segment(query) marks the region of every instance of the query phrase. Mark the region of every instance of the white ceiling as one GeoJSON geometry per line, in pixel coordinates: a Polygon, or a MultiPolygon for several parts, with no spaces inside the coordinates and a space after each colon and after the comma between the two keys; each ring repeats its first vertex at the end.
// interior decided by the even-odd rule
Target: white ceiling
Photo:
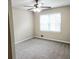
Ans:
{"type": "MultiPolygon", "coordinates": [[[[63,6],[70,5],[70,0],[39,0],[39,3],[42,3],[43,6],[49,6],[53,8],[54,7],[59,7],[63,6]]],[[[33,6],[35,4],[35,0],[12,0],[12,7],[24,9],[26,10],[32,8],[30,7],[23,7],[26,6],[33,6]]]]}

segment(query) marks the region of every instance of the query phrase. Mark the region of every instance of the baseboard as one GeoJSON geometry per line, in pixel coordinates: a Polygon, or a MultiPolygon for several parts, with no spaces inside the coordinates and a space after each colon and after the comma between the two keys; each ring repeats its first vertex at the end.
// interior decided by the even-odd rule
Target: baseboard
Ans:
{"type": "Polygon", "coordinates": [[[58,42],[70,44],[70,42],[59,40],[47,38],[44,38],[35,36],[35,38],[43,39],[50,40],[58,42]]]}
{"type": "Polygon", "coordinates": [[[17,44],[26,40],[28,40],[33,38],[35,37],[31,36],[29,37],[28,37],[24,39],[17,42],[14,43],[17,44]]]}
{"type": "MultiPolygon", "coordinates": [[[[55,41],[58,42],[70,44],[70,42],[59,40],[47,38],[44,38],[36,36],[34,37],[37,38],[42,39],[55,41]]],[[[31,36],[29,37],[24,39],[17,42],[14,43],[17,44],[26,40],[28,40],[34,38],[33,36],[31,36]]]]}

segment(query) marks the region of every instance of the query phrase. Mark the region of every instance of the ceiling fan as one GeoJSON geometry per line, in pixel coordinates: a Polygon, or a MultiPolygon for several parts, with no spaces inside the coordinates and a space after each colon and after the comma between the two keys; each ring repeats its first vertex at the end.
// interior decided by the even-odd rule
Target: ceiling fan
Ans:
{"type": "Polygon", "coordinates": [[[35,0],[36,4],[35,2],[34,6],[23,6],[26,7],[33,7],[27,10],[33,10],[35,12],[39,12],[43,9],[41,8],[52,8],[47,6],[42,6],[41,2],[40,4],[38,0],[35,0]]]}

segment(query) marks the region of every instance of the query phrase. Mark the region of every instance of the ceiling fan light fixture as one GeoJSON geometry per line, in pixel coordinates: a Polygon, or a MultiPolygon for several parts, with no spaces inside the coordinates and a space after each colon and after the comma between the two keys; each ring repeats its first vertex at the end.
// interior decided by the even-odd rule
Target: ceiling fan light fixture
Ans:
{"type": "Polygon", "coordinates": [[[36,12],[40,12],[42,10],[39,8],[34,8],[33,11],[36,12]]]}

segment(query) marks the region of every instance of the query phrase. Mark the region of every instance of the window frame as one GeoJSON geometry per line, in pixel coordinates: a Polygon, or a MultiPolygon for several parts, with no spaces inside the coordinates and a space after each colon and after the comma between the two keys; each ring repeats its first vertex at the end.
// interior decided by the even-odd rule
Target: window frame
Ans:
{"type": "MultiPolygon", "coordinates": [[[[39,16],[40,19],[41,15],[47,15],[56,14],[60,14],[61,19],[60,20],[61,24],[60,25],[60,31],[52,31],[54,30],[50,31],[48,31],[44,30],[46,31],[43,30],[41,31],[41,26],[39,26],[40,28],[39,27],[40,32],[52,32],[58,33],[62,31],[62,16],[61,12],[56,12],[58,13],[52,13],[44,14],[40,14],[40,18],[39,16]]],[[[41,23],[40,22],[40,24],[41,24],[41,23]]]]}

